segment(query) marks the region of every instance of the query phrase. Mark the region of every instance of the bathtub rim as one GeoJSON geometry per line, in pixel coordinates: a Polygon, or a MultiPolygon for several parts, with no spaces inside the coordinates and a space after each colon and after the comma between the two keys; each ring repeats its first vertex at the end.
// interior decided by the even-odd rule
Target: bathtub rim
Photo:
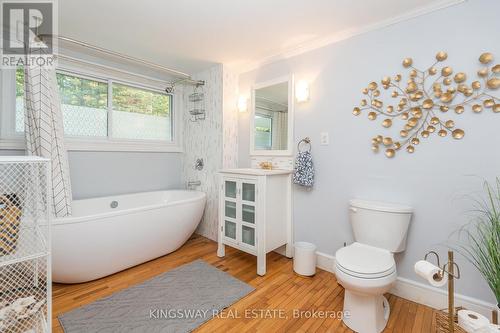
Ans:
{"type": "Polygon", "coordinates": [[[183,192],[196,193],[196,195],[186,199],[173,201],[166,203],[155,204],[120,210],[96,214],[81,216],[76,217],[72,216],[60,218],[53,218],[51,222],[51,226],[73,224],[105,219],[108,218],[143,211],[153,210],[186,204],[193,203],[202,200],[206,200],[207,196],[206,192],[195,190],[185,190],[179,189],[177,190],[165,190],[141,192],[127,193],[111,196],[104,196],[81,199],[80,200],[100,199],[107,198],[114,198],[122,196],[132,196],[136,194],[153,193],[178,192],[183,192]]]}

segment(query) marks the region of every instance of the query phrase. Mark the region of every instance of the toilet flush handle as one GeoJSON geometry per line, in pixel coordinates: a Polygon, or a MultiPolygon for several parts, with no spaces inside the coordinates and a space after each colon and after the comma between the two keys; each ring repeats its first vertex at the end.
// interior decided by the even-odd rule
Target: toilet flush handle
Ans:
{"type": "Polygon", "coordinates": [[[349,208],[351,212],[356,213],[357,211],[357,209],[353,207],[351,207],[349,208]]]}

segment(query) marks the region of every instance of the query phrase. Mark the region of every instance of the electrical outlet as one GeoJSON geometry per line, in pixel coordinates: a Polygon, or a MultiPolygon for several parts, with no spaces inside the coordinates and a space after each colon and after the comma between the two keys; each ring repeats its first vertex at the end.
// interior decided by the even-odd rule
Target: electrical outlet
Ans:
{"type": "Polygon", "coordinates": [[[320,144],[323,145],[329,145],[329,133],[327,132],[321,132],[320,135],[320,144]]]}

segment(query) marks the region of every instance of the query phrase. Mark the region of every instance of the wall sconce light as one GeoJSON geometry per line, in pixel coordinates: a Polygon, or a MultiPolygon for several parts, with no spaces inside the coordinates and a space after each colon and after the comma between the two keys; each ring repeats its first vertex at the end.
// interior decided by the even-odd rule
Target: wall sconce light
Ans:
{"type": "Polygon", "coordinates": [[[302,103],[300,102],[305,102],[309,100],[309,84],[306,80],[301,80],[296,83],[295,91],[295,95],[297,102],[302,103]]]}
{"type": "Polygon", "coordinates": [[[247,100],[248,100],[246,96],[242,95],[240,95],[238,101],[238,111],[242,113],[245,112],[247,112],[248,108],[248,104],[247,100]]]}

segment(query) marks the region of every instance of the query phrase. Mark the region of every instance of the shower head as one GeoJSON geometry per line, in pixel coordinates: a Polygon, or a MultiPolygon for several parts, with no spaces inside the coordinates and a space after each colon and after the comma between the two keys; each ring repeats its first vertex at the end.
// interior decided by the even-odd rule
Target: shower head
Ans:
{"type": "Polygon", "coordinates": [[[172,94],[174,91],[174,85],[172,84],[170,85],[165,88],[165,92],[168,94],[172,94]]]}

